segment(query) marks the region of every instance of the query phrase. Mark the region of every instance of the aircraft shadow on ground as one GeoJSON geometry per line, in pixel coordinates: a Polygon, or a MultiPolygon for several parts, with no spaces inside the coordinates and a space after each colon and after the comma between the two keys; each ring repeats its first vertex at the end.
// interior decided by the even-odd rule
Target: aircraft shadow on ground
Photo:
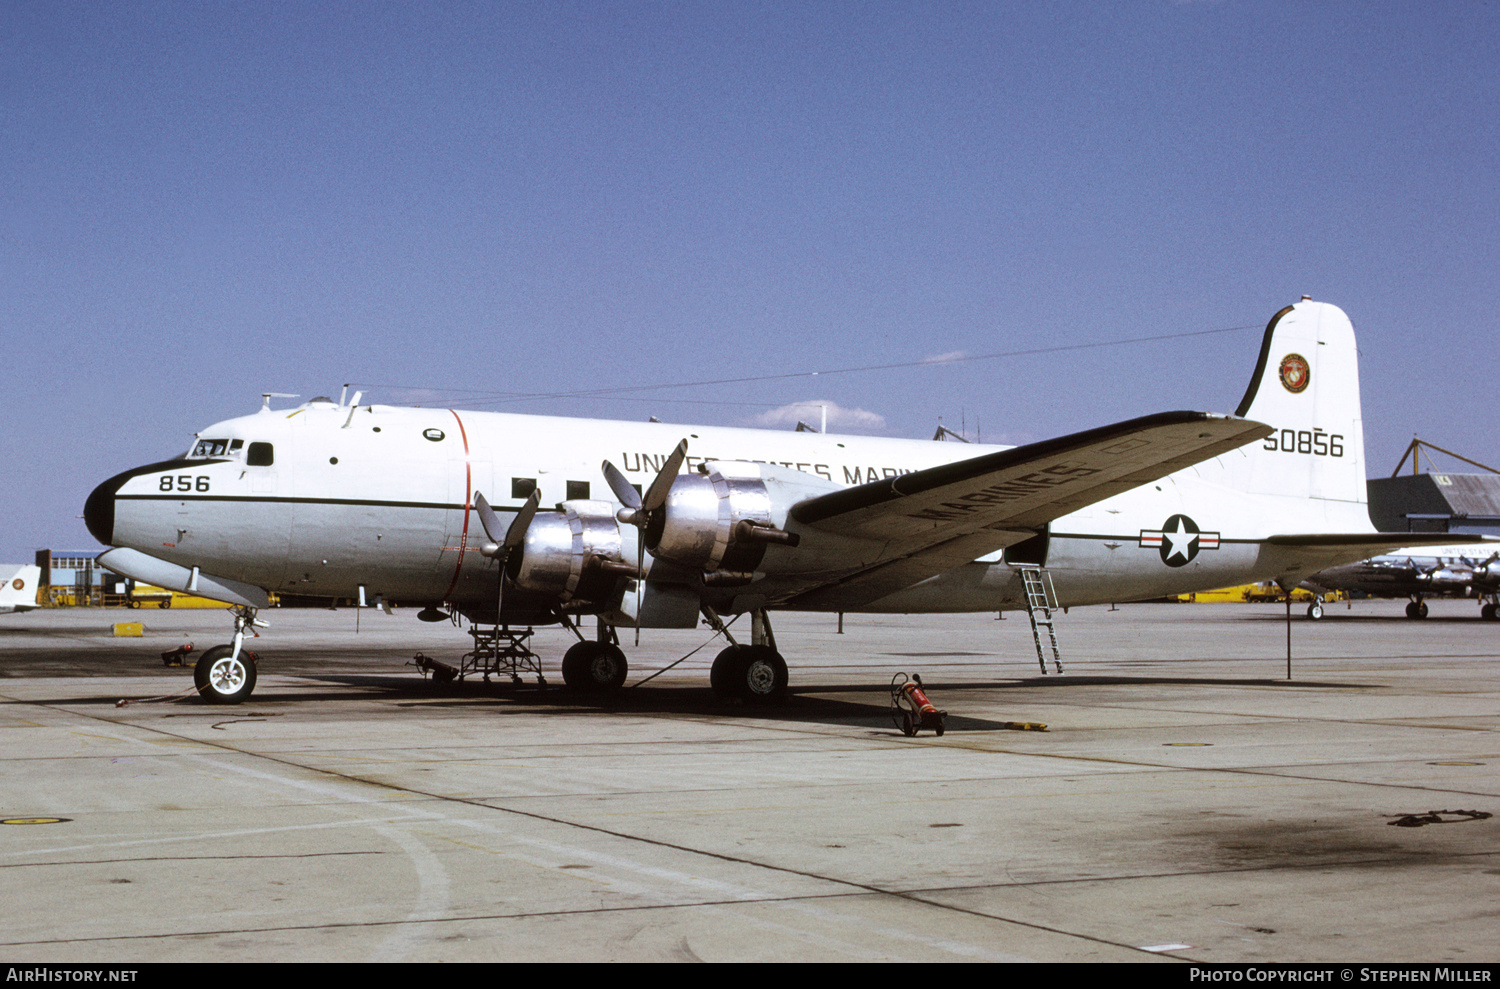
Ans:
{"type": "MultiPolygon", "coordinates": [[[[795,686],[781,705],[722,702],[707,687],[671,685],[629,687],[613,695],[580,694],[557,684],[539,686],[530,680],[518,685],[508,681],[444,683],[380,674],[300,675],[296,686],[274,688],[239,706],[208,705],[191,696],[164,703],[134,698],[127,708],[138,711],[153,707],[180,716],[190,713],[213,717],[253,718],[258,710],[273,705],[281,715],[301,704],[334,704],[376,700],[411,709],[495,709],[505,712],[539,716],[590,713],[747,719],[771,723],[838,725],[899,734],[892,716],[889,684],[812,684],[795,686]]],[[[943,710],[945,694],[1093,686],[1151,686],[1160,685],[1254,687],[1294,685],[1303,688],[1344,689],[1367,684],[1260,678],[1220,678],[1068,675],[981,683],[928,681],[923,684],[934,704],[943,710]]],[[[1007,730],[1017,726],[1012,722],[948,714],[945,726],[946,733],[1007,730]]],[[[26,703],[115,706],[115,698],[94,697],[30,700],[26,703]]]]}
{"type": "MultiPolygon", "coordinates": [[[[580,694],[553,682],[542,687],[529,680],[518,685],[506,680],[442,683],[386,674],[295,674],[299,685],[262,692],[241,706],[210,705],[183,691],[181,686],[151,697],[127,697],[126,708],[138,710],[156,707],[223,715],[247,711],[257,706],[349,702],[376,699],[419,708],[503,706],[539,714],[568,714],[588,711],[735,718],[794,723],[865,724],[892,725],[889,684],[808,684],[792,687],[785,702],[777,706],[720,701],[707,687],[672,685],[628,687],[613,695],[580,694]],[[310,686],[309,681],[329,685],[322,689],[310,686]]],[[[923,685],[936,706],[942,709],[944,696],[959,692],[1046,690],[1095,686],[1285,687],[1331,689],[1372,688],[1373,684],[1307,679],[1071,675],[1039,676],[985,682],[925,680],[923,685]]],[[[0,701],[0,707],[21,703],[116,707],[119,697],[94,695],[0,701]]],[[[1005,729],[1011,723],[949,715],[946,731],[984,731],[1005,729]]]]}
{"type": "MultiPolygon", "coordinates": [[[[790,692],[785,702],[778,705],[737,704],[720,701],[709,688],[673,686],[628,688],[609,696],[580,694],[555,685],[468,682],[443,684],[379,675],[300,676],[300,685],[263,692],[241,705],[210,705],[190,696],[169,701],[133,697],[123,710],[138,712],[154,710],[173,717],[196,715],[221,720],[248,720],[291,713],[298,705],[360,702],[375,699],[413,710],[486,709],[532,716],[603,713],[746,719],[776,723],[838,725],[900,735],[891,714],[888,687],[812,686],[790,692]],[[853,693],[880,695],[867,701],[822,696],[853,693]],[[311,680],[327,686],[309,686],[311,680]]],[[[107,696],[38,698],[0,703],[116,707],[116,698],[107,696]]],[[[945,732],[1004,730],[1012,723],[949,714],[945,732]]]]}

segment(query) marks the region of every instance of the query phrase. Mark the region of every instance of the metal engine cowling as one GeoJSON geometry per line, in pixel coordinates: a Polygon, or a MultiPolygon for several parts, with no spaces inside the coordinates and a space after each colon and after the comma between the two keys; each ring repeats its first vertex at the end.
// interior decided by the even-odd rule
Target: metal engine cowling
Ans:
{"type": "Polygon", "coordinates": [[[662,511],[654,513],[645,533],[647,549],[655,556],[701,570],[718,580],[750,580],[770,543],[795,546],[798,538],[777,528],[772,516],[773,501],[756,463],[714,462],[704,465],[704,473],[682,475],[673,483],[662,511]]]}
{"type": "Polygon", "coordinates": [[[639,575],[634,561],[636,530],[619,525],[610,502],[590,500],[574,500],[561,503],[558,511],[538,512],[527,531],[519,553],[513,554],[506,567],[513,584],[525,590],[557,596],[562,603],[578,609],[609,607],[620,596],[624,579],[639,575]]]}

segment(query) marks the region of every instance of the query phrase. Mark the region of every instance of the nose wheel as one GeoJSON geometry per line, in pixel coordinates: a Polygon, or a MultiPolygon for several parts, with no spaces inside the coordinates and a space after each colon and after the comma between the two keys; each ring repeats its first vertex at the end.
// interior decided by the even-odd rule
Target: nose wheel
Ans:
{"type": "Polygon", "coordinates": [[[257,678],[257,655],[242,647],[246,638],[258,636],[255,627],[266,627],[268,623],[257,619],[255,609],[241,606],[233,609],[235,633],[232,644],[217,646],[205,651],[194,667],[194,682],[199,695],[212,704],[239,704],[248,698],[254,690],[257,678]]]}
{"type": "Polygon", "coordinates": [[[253,691],[257,680],[256,655],[244,649],[235,657],[232,645],[220,645],[205,651],[194,667],[194,682],[200,696],[209,703],[226,705],[239,704],[249,697],[253,691]]]}

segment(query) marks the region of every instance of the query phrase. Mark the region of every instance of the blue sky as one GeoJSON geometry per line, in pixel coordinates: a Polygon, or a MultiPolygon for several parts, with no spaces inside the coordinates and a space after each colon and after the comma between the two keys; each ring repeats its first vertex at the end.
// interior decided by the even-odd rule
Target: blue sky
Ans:
{"type": "Polygon", "coordinates": [[[836,404],[830,428],[927,438],[940,423],[1016,444],[1168,408],[1235,409],[1269,317],[1304,293],[1345,308],[1360,334],[1369,469],[1388,474],[1413,434],[1494,465],[1500,249],[1500,8],[1495,3],[1041,2],[989,3],[81,3],[11,0],[0,7],[0,395],[0,560],[28,561],[36,548],[93,548],[79,517],[88,490],[116,471],[181,452],[199,427],[258,408],[260,391],[334,395],[350,381],[376,402],[724,424],[789,421],[781,407],[820,399],[836,404]],[[583,397],[563,393],[923,362],[916,367],[583,397]],[[1227,333],[982,361],[932,359],[1235,328],[1227,333]]]}

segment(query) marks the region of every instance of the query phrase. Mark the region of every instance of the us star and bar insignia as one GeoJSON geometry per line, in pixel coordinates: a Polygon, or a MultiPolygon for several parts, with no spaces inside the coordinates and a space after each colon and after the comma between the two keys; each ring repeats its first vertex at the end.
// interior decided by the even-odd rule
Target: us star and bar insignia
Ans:
{"type": "Polygon", "coordinates": [[[1177,513],[1168,519],[1160,530],[1141,530],[1138,547],[1158,549],[1163,563],[1171,567],[1181,567],[1191,562],[1201,550],[1218,550],[1220,543],[1220,532],[1202,532],[1196,523],[1188,516],[1177,513]]]}

